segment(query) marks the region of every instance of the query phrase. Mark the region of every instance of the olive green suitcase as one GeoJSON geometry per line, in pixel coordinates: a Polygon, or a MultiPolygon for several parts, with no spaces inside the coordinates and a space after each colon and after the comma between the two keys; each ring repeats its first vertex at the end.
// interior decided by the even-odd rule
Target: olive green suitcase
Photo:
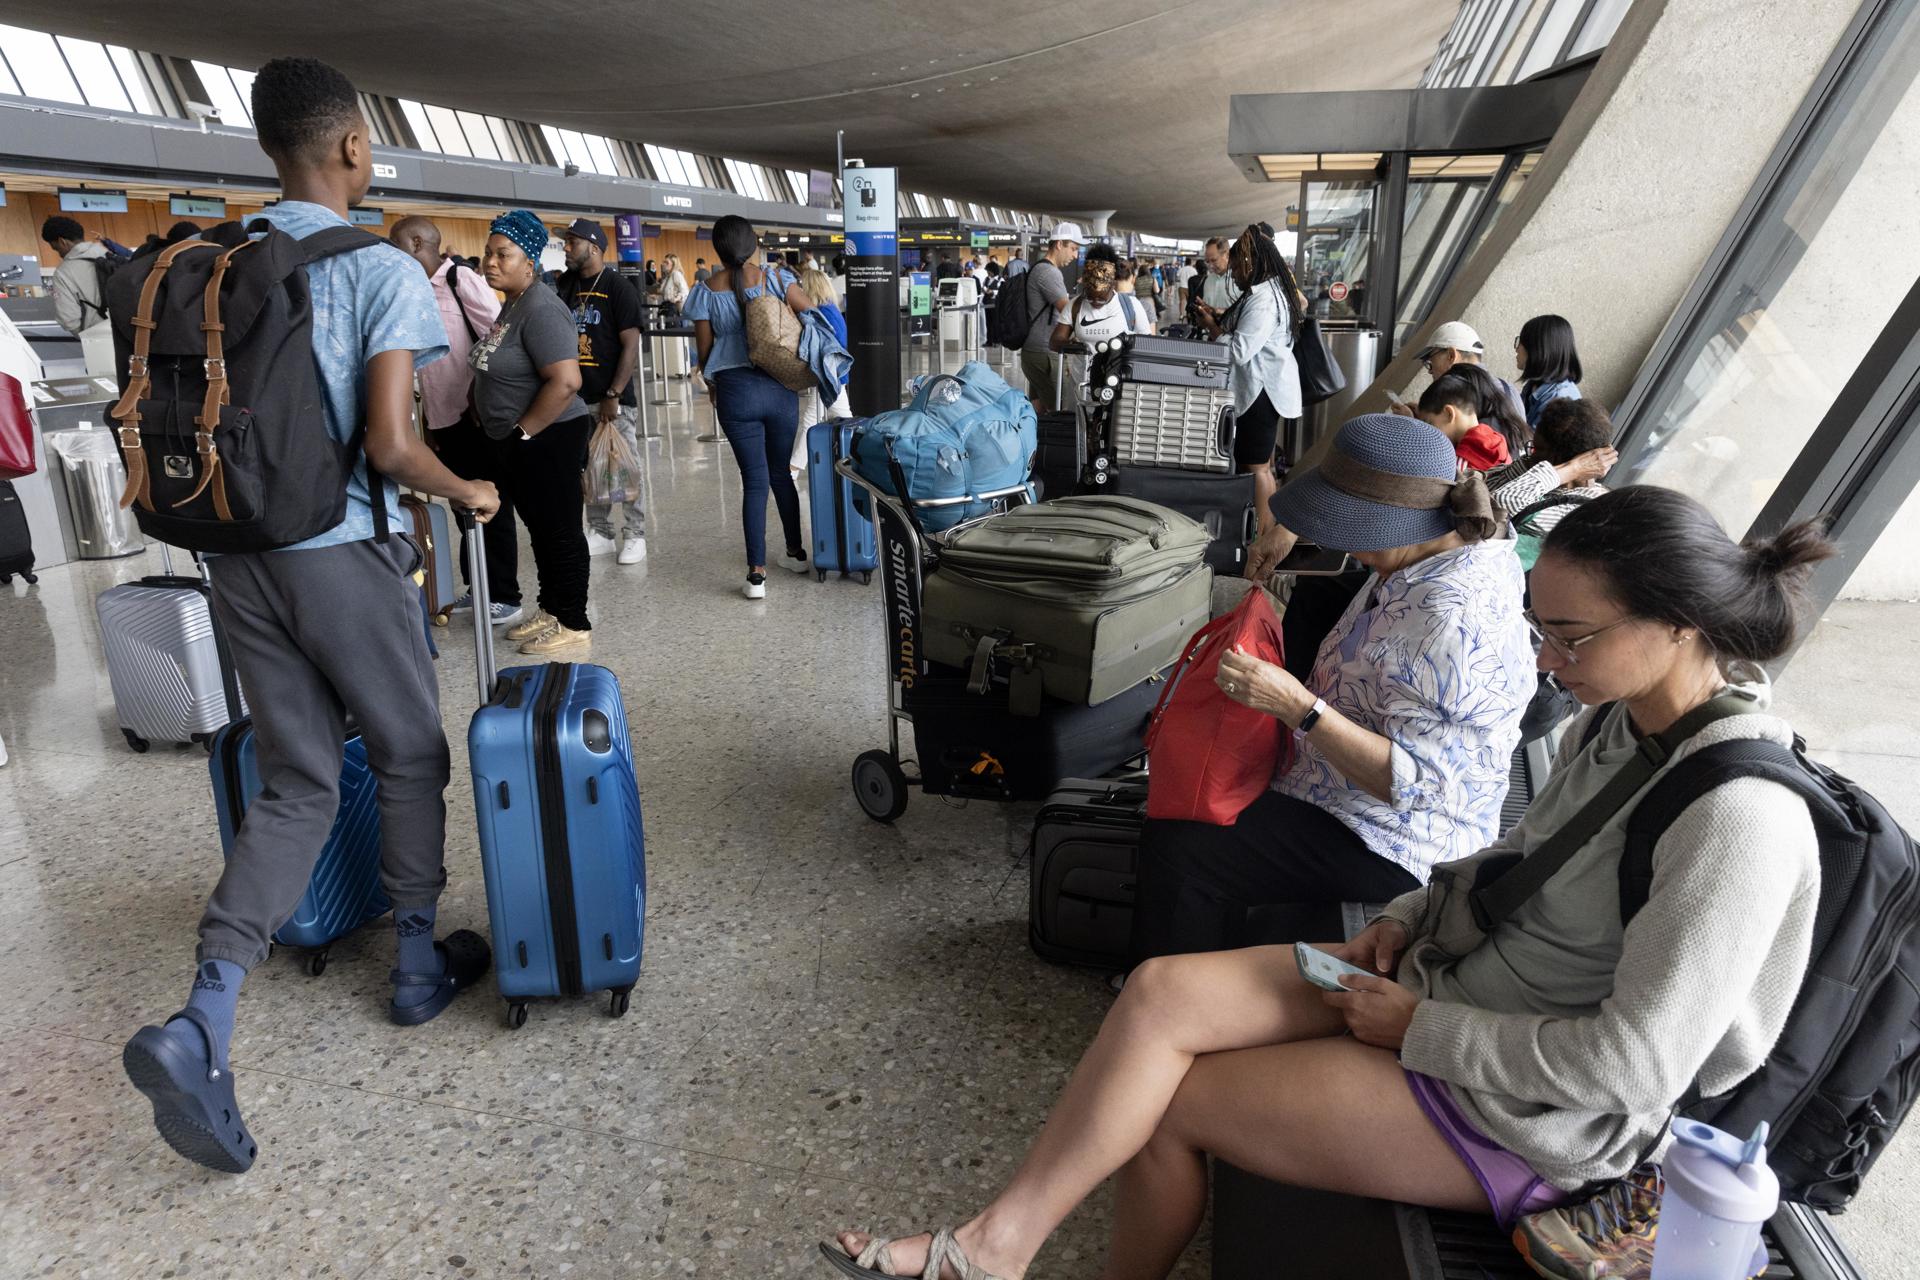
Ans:
{"type": "Polygon", "coordinates": [[[922,627],[926,655],[931,661],[968,670],[975,690],[984,691],[995,674],[1005,672],[1014,709],[1038,709],[1040,694],[1095,706],[1138,684],[1177,660],[1183,645],[1209,617],[1212,574],[1204,559],[1210,538],[1205,526],[1169,509],[1137,499],[1102,494],[1069,497],[1018,507],[958,530],[947,539],[923,588],[922,627]]]}

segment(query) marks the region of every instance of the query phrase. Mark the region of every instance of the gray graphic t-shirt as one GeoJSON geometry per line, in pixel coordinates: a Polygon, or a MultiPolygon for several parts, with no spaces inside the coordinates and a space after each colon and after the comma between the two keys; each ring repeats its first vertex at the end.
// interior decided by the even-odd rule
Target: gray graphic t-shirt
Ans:
{"type": "MultiPolygon", "coordinates": [[[[488,334],[473,347],[468,359],[475,373],[475,404],[483,429],[494,439],[506,439],[534,401],[544,380],[539,370],[546,365],[578,357],[578,332],[574,315],[551,288],[538,281],[512,303],[505,306],[488,334]]],[[[587,414],[587,407],[577,394],[554,421],[563,422],[587,414]]]]}

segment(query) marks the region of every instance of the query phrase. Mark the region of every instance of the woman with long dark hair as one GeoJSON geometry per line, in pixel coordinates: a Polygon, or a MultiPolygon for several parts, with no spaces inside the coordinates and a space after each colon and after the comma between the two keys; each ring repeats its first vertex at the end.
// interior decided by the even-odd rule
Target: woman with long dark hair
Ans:
{"type": "Polygon", "coordinates": [[[1584,377],[1571,323],[1559,315],[1545,314],[1532,318],[1524,324],[1515,342],[1515,358],[1521,374],[1527,424],[1530,428],[1537,425],[1541,411],[1555,399],[1581,397],[1578,384],[1584,377]]]}
{"type": "Polygon", "coordinates": [[[1255,475],[1257,519],[1263,532],[1274,523],[1269,504],[1278,486],[1273,467],[1281,420],[1299,418],[1303,411],[1298,368],[1292,345],[1303,321],[1306,301],[1267,224],[1248,225],[1229,250],[1230,272],[1241,294],[1217,321],[1208,312],[1198,312],[1199,323],[1210,339],[1227,336],[1236,429],[1234,455],[1240,471],[1255,475]]]}
{"type": "MultiPolygon", "coordinates": [[[[1518,826],[1483,850],[1435,869],[1433,883],[1395,898],[1368,929],[1331,952],[1367,973],[1345,977],[1337,994],[1308,985],[1289,946],[1163,957],[1136,968],[1013,1178],[984,1210],[954,1229],[896,1240],[847,1231],[822,1248],[840,1272],[860,1278],[919,1275],[935,1253],[963,1277],[1022,1275],[1047,1237],[1099,1183],[1117,1175],[1107,1276],[1146,1279],[1168,1274],[1207,1213],[1209,1156],[1292,1185],[1522,1220],[1529,1256],[1560,1259],[1552,1274],[1599,1274],[1598,1261],[1643,1256],[1659,1212],[1656,1171],[1675,1101],[1693,1086],[1714,1097],[1758,1070],[1786,1021],[1807,964],[1819,895],[1818,847],[1806,802],[1780,782],[1735,775],[1698,798],[1657,843],[1651,892],[1627,930],[1620,917],[1619,863],[1640,787],[1604,822],[1581,821],[1596,798],[1656,745],[1674,745],[1647,784],[1699,746],[1746,739],[1790,745],[1793,728],[1771,712],[1764,663],[1791,649],[1806,619],[1802,592],[1811,566],[1833,549],[1810,524],[1736,545],[1698,502],[1671,491],[1639,486],[1603,496],[1571,513],[1552,531],[1530,582],[1543,670],[1555,673],[1589,710],[1566,734],[1551,776],[1518,826]],[[1564,829],[1592,830],[1571,860],[1502,919],[1479,924],[1467,886],[1496,859],[1527,857],[1564,829]]],[[[1221,664],[1227,695],[1296,723],[1309,714],[1305,697],[1221,664]]],[[[938,1135],[912,1134],[937,1155],[938,1135]]]]}
{"type": "Polygon", "coordinates": [[[729,214],[715,222],[711,239],[723,267],[690,291],[682,314],[695,325],[696,369],[711,386],[716,416],[740,468],[743,490],[742,515],[748,570],[744,593],[749,600],[766,597],[766,501],[772,492],[787,545],[780,563],[798,574],[809,570],[801,522],[799,493],[787,466],[798,428],[799,396],[750,362],[745,321],[748,302],[765,294],[781,299],[797,313],[815,305],[789,269],[765,271],[753,263],[759,246],[757,232],[746,219],[729,214]]]}

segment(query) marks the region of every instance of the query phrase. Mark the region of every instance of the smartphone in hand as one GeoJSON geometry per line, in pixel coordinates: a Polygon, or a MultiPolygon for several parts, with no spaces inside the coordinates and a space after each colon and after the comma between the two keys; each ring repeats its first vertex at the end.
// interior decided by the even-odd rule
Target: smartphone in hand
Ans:
{"type": "Polygon", "coordinates": [[[1379,976],[1305,943],[1295,943],[1295,957],[1301,976],[1312,985],[1331,992],[1344,992],[1350,990],[1340,981],[1343,976],[1352,975],[1375,977],[1379,976]]]}

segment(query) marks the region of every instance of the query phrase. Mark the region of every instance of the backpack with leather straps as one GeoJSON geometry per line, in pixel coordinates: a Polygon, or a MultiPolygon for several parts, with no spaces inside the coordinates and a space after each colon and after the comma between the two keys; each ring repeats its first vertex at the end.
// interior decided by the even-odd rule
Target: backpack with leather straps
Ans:
{"type": "MultiPolygon", "coordinates": [[[[298,239],[260,219],[247,229],[230,222],[130,262],[114,274],[107,299],[120,370],[122,397],[110,411],[129,478],[120,505],[131,507],[144,534],[179,548],[214,553],[264,552],[292,545],[334,528],[347,514],[347,489],[365,432],[342,444],[329,433],[312,345],[313,309],[305,268],[316,261],[385,243],[373,234],[341,225],[298,239]]],[[[386,503],[371,503],[376,538],[387,538],[386,503]]],[[[383,479],[368,466],[368,491],[379,495],[383,479]]]]}
{"type": "MultiPolygon", "coordinates": [[[[1847,1205],[1920,1094],[1920,850],[1881,803],[1849,779],[1809,758],[1798,736],[1791,747],[1761,740],[1738,740],[1706,746],[1679,763],[1649,791],[1629,818],[1620,870],[1620,917],[1625,925],[1649,899],[1656,842],[1693,802],[1729,780],[1758,777],[1786,786],[1807,802],[1818,842],[1821,884],[1808,965],[1794,1006],[1765,1064],[1729,1092],[1707,1099],[1691,1089],[1678,1108],[1680,1114],[1744,1135],[1763,1120],[1770,1126],[1769,1159],[1787,1199],[1836,1213],[1847,1205]]],[[[1590,741],[1605,713],[1596,713],[1582,741],[1590,741]]]]}

